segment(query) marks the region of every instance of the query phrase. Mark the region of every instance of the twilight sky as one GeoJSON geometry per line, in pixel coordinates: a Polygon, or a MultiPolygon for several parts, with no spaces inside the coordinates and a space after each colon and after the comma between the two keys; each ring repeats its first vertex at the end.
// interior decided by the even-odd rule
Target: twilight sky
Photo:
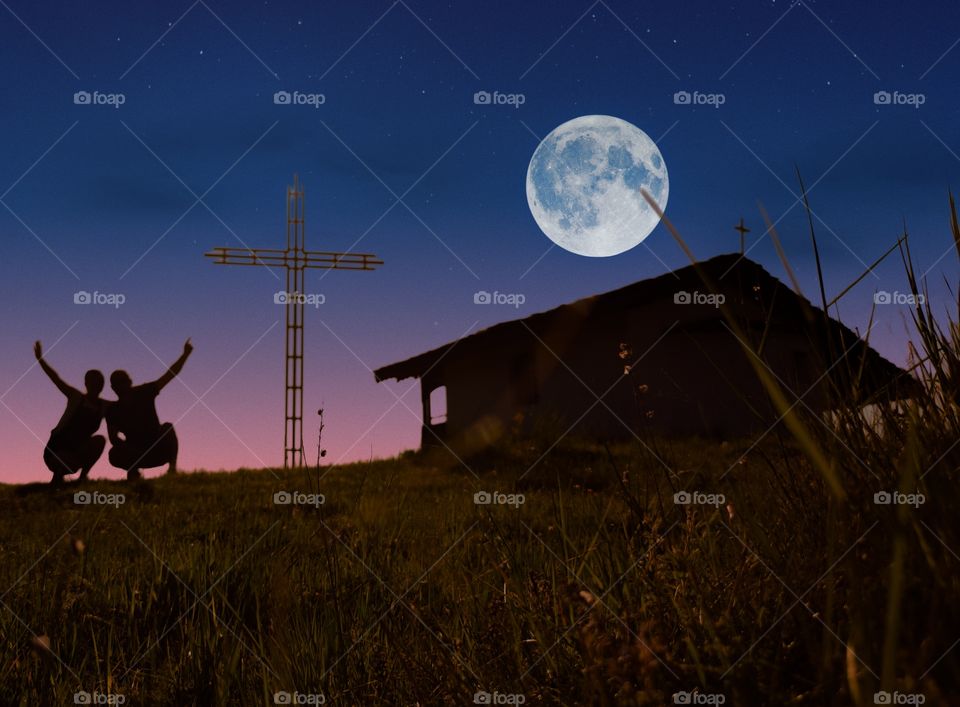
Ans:
{"type": "MultiPolygon", "coordinates": [[[[759,216],[758,201],[770,212],[808,295],[814,294],[815,274],[793,169],[799,165],[809,189],[831,294],[838,292],[895,241],[905,218],[916,258],[927,271],[937,306],[950,306],[942,277],[956,281],[958,269],[948,232],[947,189],[960,189],[960,125],[956,81],[960,65],[960,7],[933,1],[921,12],[900,4],[798,2],[640,3],[617,0],[546,2],[223,2],[218,0],[49,4],[0,1],[0,269],[0,482],[50,479],[41,459],[42,446],[62,410],[63,398],[33,364],[32,341],[42,339],[51,364],[76,386],[89,367],[128,369],[136,382],[158,377],[190,335],[197,349],[182,375],[161,395],[159,413],[179,427],[182,468],[220,469],[281,464],[283,311],[272,300],[283,284],[263,268],[216,268],[201,256],[211,246],[283,247],[284,189],[298,171],[306,189],[307,244],[314,249],[372,251],[387,262],[377,273],[310,271],[306,291],[325,295],[324,305],[306,312],[306,449],[315,455],[315,409],[327,408],[326,445],[332,462],[391,455],[419,441],[419,390],[409,382],[376,385],[369,369],[407,357],[488,325],[618,287],[685,264],[684,256],[661,225],[636,249],[612,258],[584,258],[552,247],[528,213],[523,179],[539,138],[579,114],[609,114],[636,124],[658,143],[670,173],[669,215],[701,258],[737,249],[733,226],[742,215],[750,229],[750,256],[780,278],[784,274],[759,216]],[[523,308],[473,304],[477,290],[524,294],[523,308]],[[77,291],[124,295],[122,306],[73,304],[77,291]],[[523,94],[523,105],[476,105],[477,91],[523,94]],[[323,96],[322,105],[275,105],[276,91],[323,96]],[[676,103],[679,92],[720,95],[723,105],[676,103]],[[73,99],[83,90],[94,96],[88,105],[73,99]]],[[[846,323],[865,328],[875,290],[905,290],[898,257],[893,257],[842,301],[846,323]]],[[[880,306],[873,338],[878,349],[897,363],[905,361],[905,308],[880,306]]],[[[92,476],[122,477],[103,459],[92,476]]]]}

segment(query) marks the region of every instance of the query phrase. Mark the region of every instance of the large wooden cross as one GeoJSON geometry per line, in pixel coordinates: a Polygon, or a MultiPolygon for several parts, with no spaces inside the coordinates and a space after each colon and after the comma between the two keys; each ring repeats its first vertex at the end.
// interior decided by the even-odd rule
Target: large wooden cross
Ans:
{"type": "Polygon", "coordinates": [[[738,231],[740,236],[740,254],[744,256],[745,250],[745,234],[750,232],[750,229],[745,227],[743,218],[741,216],[739,223],[734,228],[734,230],[738,231]]]}
{"type": "Polygon", "coordinates": [[[260,266],[282,268],[286,270],[286,291],[281,299],[275,298],[286,309],[285,378],[285,409],[284,468],[304,466],[303,418],[304,308],[306,297],[304,282],[306,269],[373,270],[384,263],[375,256],[365,253],[340,253],[305,250],[303,192],[298,177],[294,174],[294,185],[287,188],[286,209],[287,244],[285,250],[252,248],[215,248],[204,255],[219,265],[260,266]]]}

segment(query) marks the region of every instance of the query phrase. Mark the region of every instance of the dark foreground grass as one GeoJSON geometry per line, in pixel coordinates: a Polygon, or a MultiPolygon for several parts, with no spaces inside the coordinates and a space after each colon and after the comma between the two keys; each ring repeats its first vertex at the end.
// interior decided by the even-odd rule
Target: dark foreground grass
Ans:
{"type": "Polygon", "coordinates": [[[943,505],[957,493],[930,494],[919,510],[875,505],[868,484],[839,504],[801,455],[776,432],[758,446],[657,440],[613,450],[570,443],[541,456],[549,445],[527,441],[463,461],[437,453],[335,468],[318,480],[315,472],[269,471],[183,475],[132,484],[96,481],[61,489],[0,487],[0,705],[73,704],[78,691],[130,705],[273,705],[275,693],[345,705],[465,705],[486,691],[494,704],[663,705],[677,692],[691,693],[691,704],[818,705],[872,704],[883,678],[885,644],[895,619],[893,691],[934,704],[951,704],[959,692],[958,571],[955,508],[943,505]],[[74,504],[77,490],[126,495],[120,507],[74,504]],[[683,490],[725,495],[719,505],[675,505],[672,494],[683,490]],[[324,494],[320,507],[274,504],[276,491],[324,494]],[[517,507],[475,504],[475,492],[524,494],[517,507]],[[895,618],[889,606],[891,581],[900,584],[895,618]]]}
{"type": "MultiPolygon", "coordinates": [[[[60,489],[0,486],[0,705],[114,704],[203,706],[273,704],[414,705],[517,704],[622,706],[676,704],[786,705],[960,704],[960,312],[934,312],[924,280],[916,277],[906,232],[898,243],[911,296],[911,389],[908,398],[884,390],[866,399],[858,362],[839,356],[847,385],[831,386],[828,423],[774,378],[736,313],[721,307],[783,422],[754,444],[654,439],[638,429],[635,443],[614,450],[555,439],[515,441],[466,460],[439,451],[318,472],[270,470],[188,475],[138,483],[98,482],[60,489]],[[274,494],[295,491],[323,504],[276,504],[274,494]],[[91,493],[120,505],[76,504],[76,491],[91,493]],[[477,495],[497,494],[506,504],[477,504],[477,495]]],[[[950,198],[950,234],[960,256],[960,221],[950,198]]],[[[678,231],[663,221],[689,254],[678,231]]]]}

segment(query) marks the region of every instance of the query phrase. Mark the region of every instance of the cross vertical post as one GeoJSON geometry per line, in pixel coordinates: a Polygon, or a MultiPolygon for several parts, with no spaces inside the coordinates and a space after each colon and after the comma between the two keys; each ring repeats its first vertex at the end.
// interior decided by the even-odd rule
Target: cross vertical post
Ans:
{"type": "Polygon", "coordinates": [[[304,214],[303,193],[300,188],[298,176],[294,175],[294,186],[287,188],[287,253],[293,260],[286,268],[286,289],[285,400],[284,467],[299,467],[304,465],[304,457],[302,421],[303,404],[304,322],[304,296],[291,296],[291,293],[305,294],[304,284],[304,214]]]}
{"type": "Polygon", "coordinates": [[[218,247],[203,254],[217,265],[239,265],[283,268],[286,272],[286,292],[275,295],[275,302],[285,306],[284,436],[284,468],[301,467],[305,465],[303,434],[304,374],[304,312],[306,300],[305,285],[305,270],[311,269],[357,270],[370,271],[384,264],[382,260],[369,253],[306,251],[304,194],[298,176],[294,175],[293,187],[287,187],[286,204],[286,249],[242,248],[218,247]]]}
{"type": "Polygon", "coordinates": [[[745,250],[745,234],[750,232],[750,229],[745,227],[743,218],[741,217],[739,222],[734,228],[734,230],[738,231],[740,236],[740,254],[744,256],[745,250]]]}

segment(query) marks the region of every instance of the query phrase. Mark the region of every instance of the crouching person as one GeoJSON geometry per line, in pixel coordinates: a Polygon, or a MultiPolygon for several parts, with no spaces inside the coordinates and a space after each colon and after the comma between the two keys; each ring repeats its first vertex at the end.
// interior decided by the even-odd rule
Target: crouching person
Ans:
{"type": "Polygon", "coordinates": [[[160,392],[182,369],[193,348],[188,338],[184,346],[183,353],[165,374],[155,381],[135,386],[126,371],[118,370],[111,374],[110,382],[118,400],[108,404],[106,415],[108,433],[112,447],[108,455],[111,465],[126,471],[128,480],[139,479],[141,469],[168,465],[167,474],[176,473],[179,445],[174,426],[169,423],[160,423],[156,408],[156,399],[160,392]]]}
{"type": "Polygon", "coordinates": [[[79,472],[79,480],[84,480],[103,452],[105,445],[104,437],[96,434],[104,416],[105,401],[99,398],[104,386],[104,375],[98,370],[89,370],[84,377],[85,393],[65,383],[56,371],[44,360],[41,342],[37,341],[34,346],[34,352],[37,362],[45,373],[66,398],[66,408],[58,424],[52,431],[43,453],[44,462],[53,475],[52,484],[61,484],[67,475],[79,472]]]}

